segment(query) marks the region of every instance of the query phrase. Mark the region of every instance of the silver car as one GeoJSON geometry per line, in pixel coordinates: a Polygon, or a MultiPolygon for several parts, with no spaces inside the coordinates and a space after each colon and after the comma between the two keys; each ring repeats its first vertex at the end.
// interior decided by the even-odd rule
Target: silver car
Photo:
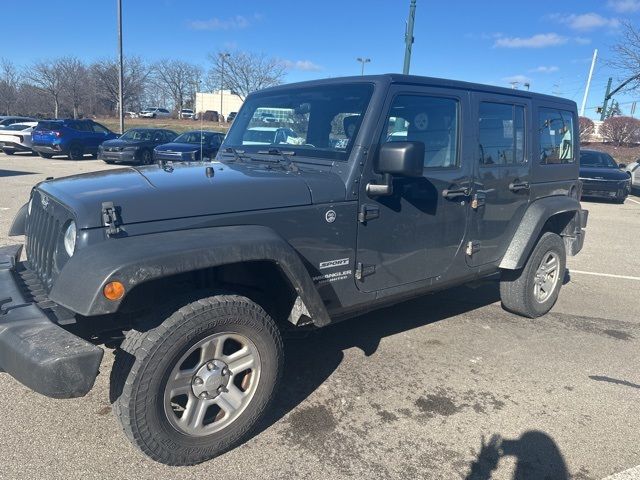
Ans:
{"type": "Polygon", "coordinates": [[[631,188],[637,192],[640,191],[640,158],[634,162],[626,166],[625,171],[630,175],[631,179],[631,188]]]}

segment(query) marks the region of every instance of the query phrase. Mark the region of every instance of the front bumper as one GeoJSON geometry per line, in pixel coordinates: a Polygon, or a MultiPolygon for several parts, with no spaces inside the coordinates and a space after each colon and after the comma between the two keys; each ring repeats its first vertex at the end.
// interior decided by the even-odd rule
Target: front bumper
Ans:
{"type": "Polygon", "coordinates": [[[593,181],[583,180],[582,191],[582,196],[587,197],[614,198],[623,196],[627,194],[630,188],[630,185],[628,181],[593,181]]]}
{"type": "Polygon", "coordinates": [[[53,398],[70,398],[84,396],[93,386],[103,354],[102,349],[71,333],[56,324],[33,302],[25,299],[15,271],[22,266],[18,262],[22,248],[21,244],[0,248],[0,371],[4,371],[34,391],[53,398]]]}
{"type": "Polygon", "coordinates": [[[99,150],[98,155],[98,159],[105,161],[118,162],[132,162],[136,161],[136,151],[111,151],[99,150]]]}
{"type": "Polygon", "coordinates": [[[196,159],[191,152],[170,152],[158,151],[154,150],[153,157],[154,161],[163,161],[186,162],[195,161],[196,159]]]}

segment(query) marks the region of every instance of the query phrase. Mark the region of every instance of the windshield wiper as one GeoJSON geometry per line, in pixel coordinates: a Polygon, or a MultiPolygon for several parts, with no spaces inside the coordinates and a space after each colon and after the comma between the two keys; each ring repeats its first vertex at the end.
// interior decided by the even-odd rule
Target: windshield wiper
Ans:
{"type": "Polygon", "coordinates": [[[244,155],[245,151],[243,150],[239,150],[235,148],[231,147],[226,147],[224,151],[225,153],[229,153],[233,154],[235,161],[243,163],[245,159],[247,159],[251,160],[251,157],[247,156],[244,155]]]}
{"type": "Polygon", "coordinates": [[[297,153],[294,151],[284,151],[276,148],[272,148],[268,150],[260,150],[257,152],[258,154],[273,155],[279,155],[284,163],[290,170],[294,172],[298,172],[299,170],[298,166],[294,163],[290,157],[294,156],[297,153]]]}

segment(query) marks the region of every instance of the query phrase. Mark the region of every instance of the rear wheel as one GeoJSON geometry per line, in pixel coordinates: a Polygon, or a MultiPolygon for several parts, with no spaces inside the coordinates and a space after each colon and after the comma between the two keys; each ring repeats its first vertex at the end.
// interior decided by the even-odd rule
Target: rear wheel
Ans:
{"type": "Polygon", "coordinates": [[[540,238],[537,244],[523,268],[515,271],[503,270],[500,283],[500,292],[503,307],[507,310],[526,317],[535,318],[545,314],[554,306],[564,279],[566,264],[566,255],[564,243],[561,237],[554,233],[546,232],[540,238]]]}
{"type": "Polygon", "coordinates": [[[47,159],[51,159],[53,155],[48,153],[38,152],[38,155],[43,158],[47,159]]]}
{"type": "Polygon", "coordinates": [[[84,156],[84,150],[82,146],[77,144],[76,144],[69,146],[68,158],[71,160],[82,160],[84,156]]]}
{"type": "Polygon", "coordinates": [[[169,316],[158,326],[147,331],[131,331],[117,352],[112,372],[111,391],[115,412],[125,433],[134,444],[154,460],[171,465],[191,465],[213,458],[248,438],[274,396],[282,367],[282,341],[276,324],[262,308],[245,297],[234,295],[219,295],[199,299],[187,304],[169,316]]]}

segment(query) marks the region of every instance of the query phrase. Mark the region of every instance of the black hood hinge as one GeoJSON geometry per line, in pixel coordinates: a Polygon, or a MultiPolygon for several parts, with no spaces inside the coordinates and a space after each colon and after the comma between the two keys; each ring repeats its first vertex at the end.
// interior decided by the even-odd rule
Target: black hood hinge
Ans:
{"type": "Polygon", "coordinates": [[[120,213],[120,207],[114,206],[114,202],[102,202],[102,221],[103,225],[106,229],[107,236],[115,236],[121,232],[120,224],[121,226],[120,213]]]}

